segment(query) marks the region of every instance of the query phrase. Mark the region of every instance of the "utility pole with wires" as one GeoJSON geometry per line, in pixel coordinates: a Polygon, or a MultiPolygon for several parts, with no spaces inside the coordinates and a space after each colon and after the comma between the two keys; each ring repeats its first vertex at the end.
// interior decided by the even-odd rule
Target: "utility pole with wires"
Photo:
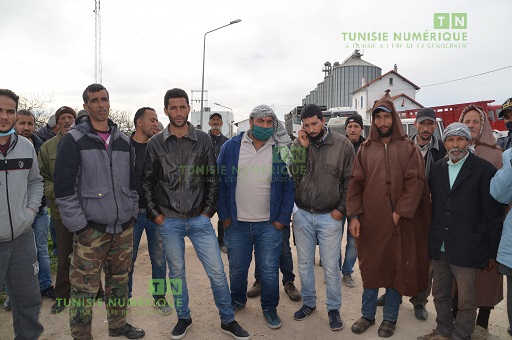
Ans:
{"type": "Polygon", "coordinates": [[[102,80],[102,71],[101,48],[101,27],[100,4],[100,0],[95,0],[95,11],[94,9],[95,17],[95,83],[101,84],[102,80]]]}

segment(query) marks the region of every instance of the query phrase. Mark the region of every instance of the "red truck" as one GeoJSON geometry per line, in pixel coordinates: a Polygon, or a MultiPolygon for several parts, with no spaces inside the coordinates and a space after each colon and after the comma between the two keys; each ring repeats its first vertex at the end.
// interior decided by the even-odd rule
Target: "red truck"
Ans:
{"type": "MultiPolygon", "coordinates": [[[[489,105],[495,101],[493,100],[484,100],[486,101],[481,101],[457,104],[439,106],[431,107],[436,113],[436,117],[441,118],[445,127],[452,123],[458,121],[464,108],[472,104],[482,108],[486,113],[487,111],[489,121],[493,130],[503,131],[507,130],[502,119],[499,119],[498,115],[501,110],[501,105],[489,105]]],[[[413,110],[405,110],[405,116],[407,118],[415,118],[418,108],[413,110]]],[[[404,113],[401,112],[402,116],[404,113]]]]}

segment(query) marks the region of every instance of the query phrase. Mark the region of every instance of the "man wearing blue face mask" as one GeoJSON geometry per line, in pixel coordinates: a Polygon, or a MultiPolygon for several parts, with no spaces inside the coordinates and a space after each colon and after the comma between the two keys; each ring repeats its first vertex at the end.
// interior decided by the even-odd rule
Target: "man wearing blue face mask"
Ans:
{"type": "Polygon", "coordinates": [[[504,118],[505,125],[508,131],[508,135],[506,137],[502,137],[498,139],[497,144],[504,150],[508,149],[512,147],[512,98],[508,98],[502,106],[502,110],[499,114],[499,118],[504,118]]]}
{"type": "Polygon", "coordinates": [[[223,146],[217,161],[220,186],[218,206],[218,215],[225,229],[224,242],[228,249],[229,271],[232,306],[235,312],[244,308],[247,300],[246,296],[248,272],[252,257],[253,248],[260,278],[261,288],[261,307],[268,326],[272,329],[281,328],[281,321],[277,313],[277,308],[279,301],[279,269],[283,229],[288,228],[294,200],[294,188],[293,181],[288,172],[287,166],[291,160],[288,145],[291,141],[272,109],[266,105],[259,105],[252,110],[250,117],[250,129],[228,140],[223,146]]]}

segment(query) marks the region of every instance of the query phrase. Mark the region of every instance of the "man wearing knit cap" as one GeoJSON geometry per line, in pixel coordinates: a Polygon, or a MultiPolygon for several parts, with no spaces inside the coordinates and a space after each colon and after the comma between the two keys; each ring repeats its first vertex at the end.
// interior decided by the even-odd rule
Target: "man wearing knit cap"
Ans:
{"type": "Polygon", "coordinates": [[[52,315],[59,313],[64,309],[65,301],[67,306],[70,295],[71,287],[69,280],[69,272],[70,264],[69,257],[72,252],[73,240],[73,234],[68,231],[63,225],[57,204],[55,203],[54,184],[53,175],[57,153],[58,146],[63,136],[68,132],[76,117],[76,113],[71,107],[63,106],[57,110],[55,114],[58,130],[57,135],[44,142],[38,155],[39,168],[44,181],[44,193],[49,202],[51,217],[54,223],[57,236],[57,243],[56,245],[59,250],[58,257],[56,281],[54,294],[57,300],[51,308],[52,315]]]}
{"type": "Polygon", "coordinates": [[[427,254],[427,237],[430,214],[430,198],[421,154],[417,147],[405,136],[400,119],[391,99],[387,93],[383,98],[377,101],[372,108],[372,122],[368,139],[361,146],[356,156],[347,194],[347,212],[350,222],[350,232],[356,240],[357,252],[363,287],[361,318],[354,323],[351,329],[353,333],[362,334],[375,324],[378,290],[385,287],[386,297],[383,312],[383,320],[378,330],[378,337],[391,337],[395,332],[402,295],[414,296],[427,288],[429,262],[427,254]]]}
{"type": "MultiPolygon", "coordinates": [[[[348,230],[348,224],[347,226],[347,232],[346,236],[347,242],[345,250],[345,257],[341,266],[342,276],[346,286],[351,288],[355,287],[355,283],[352,277],[353,269],[355,263],[357,259],[357,253],[354,239],[348,230]]],[[[361,135],[364,128],[362,117],[358,114],[354,114],[347,117],[345,121],[345,127],[346,135],[353,145],[355,153],[356,155],[360,146],[366,139],[361,135]]],[[[344,217],[342,221],[344,229],[346,221],[346,217],[344,217]]],[[[340,265],[341,263],[341,256],[340,258],[340,265]]]]}
{"type": "Polygon", "coordinates": [[[301,112],[302,128],[298,133],[298,137],[294,142],[294,156],[292,160],[292,174],[297,184],[296,188],[295,201],[298,209],[293,216],[293,225],[298,257],[299,271],[301,282],[301,291],[303,298],[303,306],[294,315],[294,319],[300,321],[306,319],[316,308],[316,296],[314,266],[316,244],[318,240],[326,285],[326,304],[329,322],[329,328],[333,331],[341,330],[344,326],[340,315],[341,301],[341,286],[339,262],[343,229],[342,222],[345,213],[346,195],[354,158],[354,148],[348,139],[326,127],[322,111],[317,105],[310,104],[303,107],[301,112]]]}
{"type": "Polygon", "coordinates": [[[437,326],[431,333],[417,338],[419,340],[444,339],[470,339],[474,329],[477,308],[476,275],[479,270],[490,271],[496,267],[496,258],[502,227],[503,208],[490,194],[490,182],[497,169],[489,162],[468,152],[472,137],[470,130],[466,125],[457,122],[449,125],[444,131],[443,140],[448,151],[447,157],[435,163],[430,176],[430,184],[432,199],[432,220],[429,232],[429,257],[432,261],[433,273],[432,293],[437,314],[436,320],[437,326]],[[458,290],[458,312],[454,321],[452,314],[452,284],[455,280],[458,290]]]}
{"type": "Polygon", "coordinates": [[[506,127],[508,131],[507,137],[502,137],[498,139],[497,144],[504,150],[508,149],[512,147],[512,98],[508,98],[502,105],[502,109],[499,114],[499,118],[503,118],[506,127]]]}
{"type": "Polygon", "coordinates": [[[261,286],[261,306],[268,325],[272,330],[281,327],[281,320],[276,312],[279,301],[279,268],[283,234],[285,228],[289,238],[289,226],[294,198],[294,185],[287,168],[290,154],[287,146],[291,141],[271,108],[266,105],[259,105],[254,108],[250,115],[250,130],[241,132],[224,144],[218,159],[220,186],[218,205],[219,218],[223,223],[225,230],[224,242],[228,249],[228,254],[230,273],[230,284],[232,305],[235,312],[244,308],[247,300],[247,277],[254,247],[256,264],[261,286]]]}

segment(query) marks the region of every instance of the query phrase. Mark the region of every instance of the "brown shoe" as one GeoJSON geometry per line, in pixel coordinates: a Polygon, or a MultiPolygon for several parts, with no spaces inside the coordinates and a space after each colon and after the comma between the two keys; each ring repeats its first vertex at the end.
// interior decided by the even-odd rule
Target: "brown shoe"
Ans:
{"type": "Polygon", "coordinates": [[[397,325],[387,320],[383,320],[378,330],[378,336],[381,337],[385,338],[390,337],[394,334],[396,326],[397,325]]]}
{"type": "Polygon", "coordinates": [[[476,325],[472,334],[471,340],[485,340],[487,339],[489,335],[488,330],[482,327],[483,326],[476,325]]]}
{"type": "Polygon", "coordinates": [[[261,293],[261,285],[259,281],[255,281],[251,288],[247,291],[247,297],[252,298],[259,296],[261,293]]]}
{"type": "Polygon", "coordinates": [[[295,283],[291,281],[284,284],[284,290],[291,300],[296,302],[301,300],[302,298],[301,294],[300,293],[297,289],[294,284],[295,283]]]}
{"type": "Polygon", "coordinates": [[[367,329],[372,326],[375,325],[375,320],[369,320],[363,317],[362,317],[352,325],[351,329],[353,333],[357,334],[361,334],[365,332],[366,332],[367,329]]]}
{"type": "Polygon", "coordinates": [[[418,337],[417,340],[448,340],[452,338],[450,337],[444,336],[438,333],[436,329],[434,329],[431,333],[418,337]]]}

